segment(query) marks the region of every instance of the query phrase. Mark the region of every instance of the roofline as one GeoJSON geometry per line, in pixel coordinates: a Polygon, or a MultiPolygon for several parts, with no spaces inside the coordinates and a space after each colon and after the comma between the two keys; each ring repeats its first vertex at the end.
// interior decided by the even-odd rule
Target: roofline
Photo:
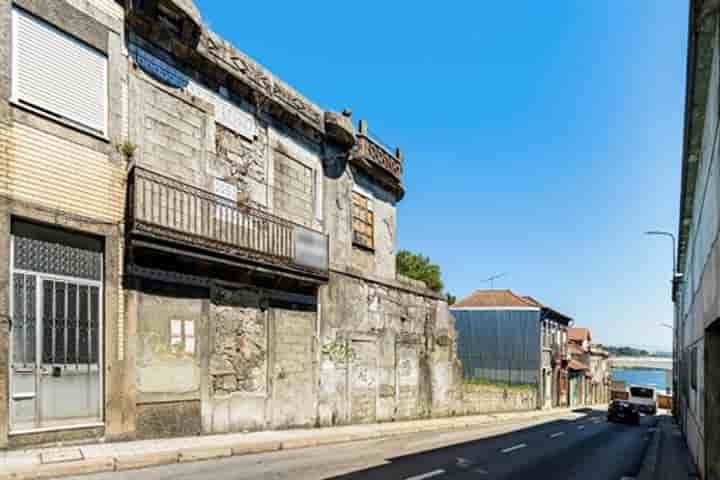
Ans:
{"type": "Polygon", "coordinates": [[[678,229],[678,239],[677,252],[673,252],[677,255],[676,262],[678,272],[683,272],[684,268],[684,262],[680,260],[684,257],[683,226],[683,210],[687,199],[688,169],[688,156],[690,137],[691,112],[693,108],[692,98],[695,90],[694,86],[696,58],[696,37],[694,25],[695,19],[696,0],[689,0],[688,23],[688,35],[687,54],[685,104],[683,124],[683,145],[681,161],[681,190],[679,206],[678,229]]]}
{"type": "Polygon", "coordinates": [[[506,310],[527,311],[539,311],[542,309],[538,307],[531,307],[509,306],[488,306],[486,307],[450,307],[450,311],[482,311],[501,310],[508,311],[506,310]]]}
{"type": "MultiPolygon", "coordinates": [[[[684,273],[685,261],[693,216],[693,198],[687,198],[695,195],[694,188],[697,177],[700,159],[696,158],[692,170],[689,159],[695,152],[691,151],[692,136],[694,132],[693,128],[703,128],[704,126],[695,125],[695,119],[704,118],[707,105],[707,100],[703,102],[695,102],[697,77],[702,68],[698,63],[698,46],[701,36],[710,35],[714,32],[705,31],[701,24],[709,15],[717,15],[720,5],[719,0],[690,0],[688,16],[688,36],[687,53],[685,105],[683,127],[683,145],[681,163],[681,177],[678,228],[678,240],[676,256],[676,268],[678,272],[684,273]],[[688,225],[684,226],[686,220],[688,225]]],[[[677,291],[677,282],[673,281],[672,298],[675,302],[677,291]]],[[[709,82],[709,70],[706,74],[709,82]]]]}

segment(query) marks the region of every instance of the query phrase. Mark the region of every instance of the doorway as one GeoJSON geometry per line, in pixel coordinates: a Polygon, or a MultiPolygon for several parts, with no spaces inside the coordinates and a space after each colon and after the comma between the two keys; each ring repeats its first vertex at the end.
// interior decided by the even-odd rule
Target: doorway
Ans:
{"type": "Polygon", "coordinates": [[[704,370],[705,397],[704,401],[705,413],[704,418],[706,479],[711,480],[720,480],[720,427],[720,379],[720,371],[718,367],[720,363],[720,319],[718,319],[705,331],[704,370]]]}
{"type": "MultiPolygon", "coordinates": [[[[10,433],[18,433],[59,429],[69,427],[96,426],[102,424],[102,313],[101,252],[83,250],[63,242],[63,236],[51,237],[40,235],[25,236],[13,235],[11,243],[12,256],[11,281],[11,331],[9,373],[10,377],[10,433]]],[[[21,235],[29,231],[18,226],[21,235]]],[[[51,227],[40,227],[39,233],[51,227]]]]}

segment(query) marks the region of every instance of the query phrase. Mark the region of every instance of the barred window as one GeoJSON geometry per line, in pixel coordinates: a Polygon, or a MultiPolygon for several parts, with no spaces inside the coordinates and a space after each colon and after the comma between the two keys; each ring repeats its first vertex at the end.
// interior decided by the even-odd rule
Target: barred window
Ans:
{"type": "Polygon", "coordinates": [[[353,244],[370,249],[374,249],[374,215],[372,201],[371,199],[357,192],[353,192],[352,197],[353,207],[352,211],[353,237],[353,244]]]}

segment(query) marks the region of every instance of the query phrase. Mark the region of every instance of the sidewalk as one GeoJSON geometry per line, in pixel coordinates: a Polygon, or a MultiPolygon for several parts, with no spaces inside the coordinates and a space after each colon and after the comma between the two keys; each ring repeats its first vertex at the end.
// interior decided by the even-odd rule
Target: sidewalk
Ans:
{"type": "Polygon", "coordinates": [[[493,414],[387,423],[310,429],[227,434],[166,439],[84,445],[0,452],[0,480],[40,479],[101,472],[126,470],[173,463],[212,459],[247,454],[316,446],[422,432],[466,428],[515,421],[552,419],[570,416],[583,416],[568,409],[554,409],[552,410],[493,414]]]}
{"type": "Polygon", "coordinates": [[[670,415],[665,415],[658,418],[657,429],[648,450],[643,466],[637,480],[665,480],[694,479],[699,478],[697,471],[678,426],[670,415]]]}

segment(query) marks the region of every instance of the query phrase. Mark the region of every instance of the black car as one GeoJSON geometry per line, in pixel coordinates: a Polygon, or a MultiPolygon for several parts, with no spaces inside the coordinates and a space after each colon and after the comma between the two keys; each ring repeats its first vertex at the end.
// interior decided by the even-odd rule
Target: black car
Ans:
{"type": "Polygon", "coordinates": [[[636,406],[626,401],[614,400],[611,403],[608,409],[608,414],[607,418],[609,422],[620,422],[638,425],[640,422],[640,412],[636,406]]]}

